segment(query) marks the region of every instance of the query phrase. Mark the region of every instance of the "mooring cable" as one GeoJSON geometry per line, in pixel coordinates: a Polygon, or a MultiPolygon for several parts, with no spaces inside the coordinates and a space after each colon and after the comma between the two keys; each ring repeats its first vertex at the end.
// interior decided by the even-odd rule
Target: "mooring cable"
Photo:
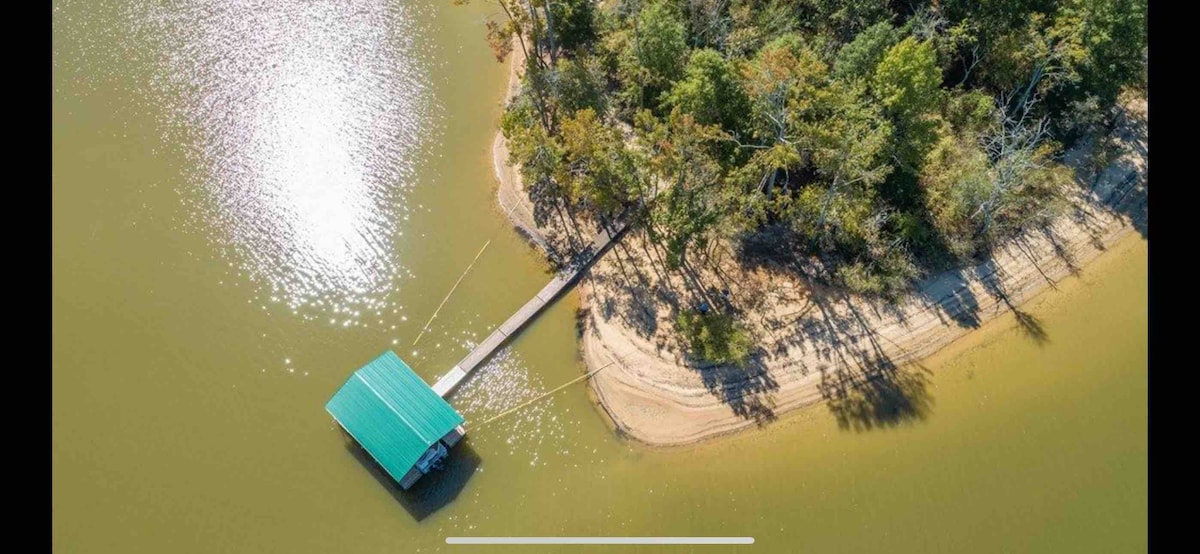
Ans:
{"type": "MultiPolygon", "coordinates": [[[[414,346],[418,343],[440,311],[483,253],[491,243],[492,239],[490,237],[481,248],[470,263],[456,281],[448,293],[441,301],[412,344],[414,346]]],[[[509,217],[514,209],[520,204],[517,202],[505,213],[505,220],[509,217]]]]}
{"type": "Polygon", "coordinates": [[[575,378],[562,385],[540,395],[515,407],[505,411],[477,425],[472,425],[472,431],[476,430],[504,417],[531,405],[580,381],[591,377],[600,371],[618,362],[614,360],[603,366],[585,374],[575,378]]]}

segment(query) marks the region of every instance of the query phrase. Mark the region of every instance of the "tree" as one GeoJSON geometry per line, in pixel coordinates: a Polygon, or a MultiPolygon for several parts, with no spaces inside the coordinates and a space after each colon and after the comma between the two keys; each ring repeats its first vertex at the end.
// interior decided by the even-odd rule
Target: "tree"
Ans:
{"type": "Polygon", "coordinates": [[[989,165],[987,156],[975,141],[957,136],[945,136],[929,153],[920,173],[920,185],[924,191],[930,219],[934,229],[941,235],[941,241],[953,256],[964,259],[973,256],[977,250],[971,216],[987,197],[989,188],[989,165]]]}
{"type": "Polygon", "coordinates": [[[687,56],[688,49],[684,24],[677,12],[667,2],[659,0],[644,7],[638,17],[638,24],[636,42],[636,56],[639,64],[643,71],[643,84],[652,87],[665,88],[681,76],[687,56]]]}
{"type": "Polygon", "coordinates": [[[1089,62],[1081,70],[1081,89],[1097,94],[1106,104],[1115,101],[1121,88],[1130,85],[1144,86],[1146,75],[1147,19],[1147,6],[1145,0],[1074,0],[1066,3],[1063,13],[1076,13],[1085,30],[1081,39],[1089,54],[1089,62]]]}
{"type": "Polygon", "coordinates": [[[752,129],[762,139],[778,142],[789,137],[801,121],[811,119],[815,107],[822,104],[827,96],[828,68],[810,48],[803,44],[797,36],[788,34],[776,39],[761,49],[744,71],[745,87],[750,98],[752,129]]]}
{"type": "Polygon", "coordinates": [[[595,8],[593,0],[543,0],[548,7],[548,13],[547,22],[552,21],[554,25],[556,47],[568,52],[574,52],[582,46],[594,41],[596,37],[595,20],[595,8]]]}
{"type": "Polygon", "coordinates": [[[1144,0],[1104,0],[1086,1],[1074,0],[1064,2],[1056,19],[1069,22],[1078,27],[1079,48],[1086,53],[1076,59],[1076,66],[1070,74],[1075,79],[1065,80],[1057,87],[1046,92],[1046,102],[1057,128],[1076,137],[1089,132],[1102,132],[1112,120],[1119,94],[1126,87],[1144,89],[1146,84],[1146,5],[1144,0]]]}
{"type": "Polygon", "coordinates": [[[696,359],[717,364],[732,364],[744,368],[753,347],[753,340],[742,325],[735,320],[732,315],[711,311],[704,313],[693,311],[683,311],[676,317],[676,327],[686,339],[691,356],[696,359]]]}
{"type": "Polygon", "coordinates": [[[635,116],[635,129],[639,143],[647,154],[647,165],[656,184],[650,208],[649,229],[652,240],[665,246],[667,253],[667,266],[672,269],[687,267],[687,254],[694,247],[703,247],[711,230],[728,211],[725,206],[729,198],[728,192],[721,189],[721,166],[710,152],[722,135],[717,127],[700,124],[691,115],[674,108],[664,121],[645,109],[635,116]]]}
{"type": "Polygon", "coordinates": [[[561,59],[556,69],[556,84],[557,100],[563,112],[570,114],[582,109],[591,109],[602,118],[608,113],[608,100],[606,92],[606,77],[598,59],[591,56],[581,56],[575,59],[561,59]]]}
{"type": "Polygon", "coordinates": [[[1116,97],[1146,85],[1145,0],[949,0],[906,2],[883,0],[588,0],[495,0],[504,15],[488,25],[488,38],[500,60],[515,46],[528,53],[520,92],[506,110],[502,126],[541,222],[566,213],[604,219],[632,205],[644,205],[649,254],[697,285],[690,263],[715,240],[732,239],[742,255],[762,255],[857,292],[888,295],[904,289],[923,269],[979,255],[1004,238],[1050,217],[1062,206],[1070,172],[1056,159],[1063,147],[1054,140],[1106,132],[1118,111],[1116,97]]]}
{"type": "Polygon", "coordinates": [[[872,76],[880,62],[888,51],[900,39],[900,32],[887,21],[882,21],[862,31],[850,42],[844,45],[838,53],[834,65],[834,77],[841,79],[868,78],[872,76]]]}
{"type": "Polygon", "coordinates": [[[932,47],[929,42],[919,42],[912,37],[907,37],[888,50],[875,69],[874,82],[874,91],[888,113],[903,121],[915,119],[933,110],[938,105],[941,80],[941,76],[932,47]]]}
{"type": "Polygon", "coordinates": [[[816,120],[819,107],[827,104],[829,95],[827,90],[828,70],[826,65],[794,35],[786,35],[773,41],[761,50],[745,70],[745,83],[750,105],[749,131],[752,144],[744,145],[754,151],[747,165],[751,170],[744,174],[755,183],[755,188],[770,198],[780,180],[786,184],[790,170],[798,169],[804,162],[802,134],[805,127],[816,120]]]}
{"type": "Polygon", "coordinates": [[[694,50],[686,67],[683,78],[674,84],[665,97],[665,107],[677,107],[684,112],[691,114],[700,124],[718,124],[728,131],[736,131],[746,112],[747,102],[737,71],[716,51],[709,49],[694,50]]]}
{"type": "Polygon", "coordinates": [[[919,42],[914,37],[907,37],[888,50],[875,68],[873,83],[873,90],[896,129],[895,147],[897,160],[906,168],[915,168],[928,150],[936,141],[937,122],[932,115],[941,103],[941,72],[936,63],[936,56],[930,41],[919,42]]]}
{"type": "Polygon", "coordinates": [[[1001,26],[991,19],[980,19],[974,23],[974,39],[983,49],[977,77],[986,85],[996,90],[1008,92],[1020,88],[1019,94],[1009,96],[1015,105],[1022,105],[1036,93],[1046,99],[1072,86],[1080,80],[1080,71],[1088,62],[1088,52],[1083,41],[1088,28],[1080,11],[1054,10],[1050,5],[1036,9],[1029,6],[1014,7],[1016,19],[1010,13],[996,18],[1007,23],[1001,26]]]}
{"type": "Polygon", "coordinates": [[[955,132],[967,137],[972,140],[992,125],[995,120],[996,103],[994,98],[983,90],[966,90],[949,94],[943,106],[943,116],[955,132]]]}
{"type": "Polygon", "coordinates": [[[1052,160],[1053,145],[1048,141],[1048,118],[1033,116],[1033,103],[1026,103],[1010,113],[1005,110],[1008,98],[1000,98],[990,112],[990,126],[975,134],[967,133],[944,137],[929,154],[919,177],[924,190],[931,221],[952,254],[964,258],[986,251],[991,245],[1029,225],[1046,221],[1063,207],[1063,189],[1070,181],[1069,170],[1052,160]]]}
{"type": "Polygon", "coordinates": [[[815,187],[810,187],[797,203],[794,220],[812,236],[818,238],[827,250],[838,242],[849,243],[864,240],[866,227],[865,222],[872,215],[873,187],[884,179],[891,170],[882,155],[893,128],[874,105],[864,99],[860,87],[838,83],[831,92],[827,118],[819,118],[807,127],[813,163],[817,173],[825,182],[824,191],[818,194],[815,187]]]}
{"type": "Polygon", "coordinates": [[[1061,189],[1069,180],[1069,172],[1061,165],[1052,162],[1053,145],[1049,143],[1048,120],[1045,116],[1038,118],[1032,113],[1036,99],[1028,100],[1011,111],[1005,108],[1011,103],[1007,97],[1002,96],[998,101],[997,120],[993,127],[981,136],[981,146],[991,162],[987,194],[978,203],[970,217],[977,222],[975,237],[987,241],[1006,236],[1030,223],[1044,220],[1061,206],[1061,189]]]}
{"type": "Polygon", "coordinates": [[[687,0],[688,20],[692,45],[699,47],[708,47],[722,52],[732,27],[733,21],[729,14],[729,8],[730,0],[687,0]]]}
{"type": "Polygon", "coordinates": [[[810,5],[815,12],[815,19],[819,27],[826,31],[838,40],[844,42],[851,40],[855,35],[864,29],[880,21],[890,19],[887,0],[807,0],[805,3],[810,5]]]}
{"type": "Polygon", "coordinates": [[[571,203],[588,209],[605,221],[631,201],[642,187],[639,166],[633,155],[626,147],[620,132],[602,122],[591,108],[585,108],[564,119],[561,125],[561,134],[563,149],[563,163],[557,167],[556,180],[566,186],[571,203]]]}
{"type": "Polygon", "coordinates": [[[560,174],[563,154],[562,144],[546,128],[539,124],[530,94],[524,93],[515,97],[501,119],[501,129],[508,143],[509,155],[508,163],[520,167],[520,175],[526,192],[534,206],[533,215],[536,225],[546,225],[554,214],[558,216],[560,224],[567,228],[567,221],[562,212],[563,204],[569,200],[569,191],[554,178],[560,174]]]}

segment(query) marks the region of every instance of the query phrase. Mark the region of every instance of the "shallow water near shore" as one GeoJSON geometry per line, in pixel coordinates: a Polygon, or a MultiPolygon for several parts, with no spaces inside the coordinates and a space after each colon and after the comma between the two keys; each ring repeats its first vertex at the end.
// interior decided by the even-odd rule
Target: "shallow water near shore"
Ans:
{"type": "Polygon", "coordinates": [[[170,10],[149,2],[59,2],[54,13],[53,198],[53,543],[57,550],[96,552],[447,552],[446,535],[723,535],[756,537],[750,550],[772,552],[1133,552],[1145,550],[1147,502],[1147,245],[1130,236],[1081,272],[1023,306],[1046,334],[1036,341],[1006,314],[909,371],[922,375],[923,417],[863,430],[843,427],[824,405],[785,415],[767,428],[684,448],[652,449],[616,437],[580,386],[484,427],[482,422],[578,375],[574,293],[556,303],[452,399],[468,420],[469,436],[442,473],[401,494],[338,431],[322,405],[351,372],[386,348],[394,350],[431,381],[546,283],[546,266],[509,228],[495,205],[490,150],[508,70],[493,60],[482,37],[490,5],[373,0],[348,9],[333,3],[231,1],[178,3],[170,10]],[[489,238],[488,248],[417,346],[411,344],[460,273],[489,238]]]}

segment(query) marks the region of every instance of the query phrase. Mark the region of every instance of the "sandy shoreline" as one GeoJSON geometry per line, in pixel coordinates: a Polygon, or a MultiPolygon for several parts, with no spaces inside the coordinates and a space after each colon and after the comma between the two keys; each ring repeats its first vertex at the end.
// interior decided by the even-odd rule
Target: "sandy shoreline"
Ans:
{"type": "MultiPolygon", "coordinates": [[[[1045,231],[1031,232],[1002,246],[987,263],[939,274],[923,281],[906,299],[893,306],[810,287],[791,277],[760,269],[732,275],[715,274],[731,291],[736,304],[757,307],[750,311],[763,351],[745,370],[689,367],[672,338],[672,322],[656,300],[677,289],[631,252],[646,252],[641,234],[633,233],[596,265],[580,285],[587,313],[581,347],[589,371],[618,361],[591,379],[592,391],[620,434],[647,444],[661,446],[688,444],[766,423],[791,410],[826,401],[844,426],[857,428],[893,425],[920,411],[907,389],[922,386],[921,370],[909,367],[1006,311],[1014,311],[1033,340],[1043,340],[1037,321],[1019,311],[1020,305],[1075,272],[1122,239],[1146,230],[1145,100],[1135,102],[1114,135],[1120,138],[1121,154],[1072,198],[1073,208],[1045,231]]],[[[532,205],[522,189],[517,168],[508,167],[506,142],[499,131],[493,145],[493,163],[499,185],[496,197],[516,228],[546,253],[546,237],[532,220],[532,205]]],[[[505,103],[516,92],[519,50],[510,64],[510,81],[505,103]]],[[[1081,149],[1068,154],[1067,163],[1082,164],[1081,149]]]]}
{"type": "MultiPolygon", "coordinates": [[[[497,202],[517,231],[535,246],[544,254],[549,255],[549,248],[546,236],[533,219],[533,205],[525,192],[520,177],[519,168],[508,165],[509,153],[506,140],[501,131],[497,129],[492,146],[492,159],[493,169],[497,182],[497,202]]],[[[510,56],[508,80],[502,106],[506,106],[519,90],[520,82],[518,68],[523,65],[524,55],[516,43],[510,56]]]]}
{"type": "MultiPolygon", "coordinates": [[[[1034,264],[1023,254],[1008,248],[990,264],[941,276],[925,284],[920,295],[903,303],[897,311],[883,312],[868,302],[856,299],[830,301],[826,306],[831,315],[814,315],[796,326],[804,328],[825,319],[841,329],[836,340],[822,330],[811,336],[781,338],[766,345],[768,350],[780,345],[785,351],[763,361],[760,377],[720,382],[716,388],[706,382],[702,371],[686,366],[675,351],[665,352],[618,320],[590,315],[582,347],[589,369],[618,359],[617,363],[591,379],[596,398],[620,432],[643,443],[660,446],[683,445],[764,424],[786,412],[824,401],[841,402],[837,417],[845,427],[864,428],[892,425],[915,415],[922,408],[905,406],[905,381],[924,379],[903,366],[926,358],[998,316],[1020,306],[1134,233],[1132,226],[1116,224],[1097,237],[1104,249],[1095,246],[1091,235],[1069,239],[1066,252],[1072,261],[1070,265],[1048,245],[1036,245],[1034,264]],[[875,364],[900,367],[886,370],[872,369],[875,364]],[[992,293],[997,282],[1005,295],[992,293]]],[[[593,287],[584,293],[591,304],[604,301],[604,293],[593,287]]],[[[804,308],[796,302],[784,307],[804,308]]]]}

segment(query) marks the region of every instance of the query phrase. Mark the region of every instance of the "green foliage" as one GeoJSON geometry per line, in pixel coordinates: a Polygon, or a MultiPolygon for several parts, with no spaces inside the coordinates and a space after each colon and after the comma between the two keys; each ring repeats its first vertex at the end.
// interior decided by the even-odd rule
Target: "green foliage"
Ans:
{"type": "Polygon", "coordinates": [[[797,204],[792,214],[794,226],[810,236],[821,240],[825,248],[838,245],[853,246],[868,238],[875,187],[890,173],[891,167],[883,158],[893,126],[881,115],[879,106],[868,101],[857,86],[832,86],[827,108],[823,110],[829,117],[818,117],[815,124],[809,127],[812,144],[812,164],[823,182],[813,188],[822,189],[819,203],[810,199],[797,204]]]}
{"type": "MultiPolygon", "coordinates": [[[[628,122],[636,111],[644,107],[644,80],[643,71],[637,56],[637,48],[632,29],[619,26],[605,32],[595,45],[595,55],[615,86],[610,87],[609,94],[611,100],[610,105],[618,118],[628,122]]],[[[619,21],[615,18],[609,18],[608,23],[618,25],[619,21]]]]}
{"type": "Polygon", "coordinates": [[[691,114],[700,124],[718,124],[730,131],[737,130],[746,113],[747,100],[736,71],[718,52],[710,49],[694,50],[685,69],[684,77],[675,84],[666,95],[665,102],[666,107],[677,107],[684,112],[691,114]]]}
{"type": "MultiPolygon", "coordinates": [[[[646,206],[646,229],[669,270],[689,271],[712,240],[771,241],[769,255],[783,267],[795,267],[856,292],[892,297],[924,272],[983,254],[1003,239],[1061,213],[1071,173],[1061,162],[1062,140],[1107,130],[1119,95],[1146,87],[1146,0],[945,0],[909,3],[880,0],[632,0],[610,3],[587,0],[497,0],[502,14],[487,24],[487,39],[500,59],[515,45],[528,53],[521,91],[507,108],[501,122],[513,163],[520,164],[527,191],[554,209],[565,205],[573,216],[603,218],[636,205],[646,206]]],[[[710,326],[689,315],[682,325],[694,336],[710,326]]]]}
{"type": "Polygon", "coordinates": [[[1082,44],[1082,22],[1076,15],[1063,13],[1056,16],[1039,13],[1031,13],[1021,26],[1004,32],[994,39],[994,46],[988,49],[986,61],[981,68],[981,76],[1001,90],[1013,90],[1034,85],[1031,90],[1044,94],[1052,93],[1055,88],[1079,81],[1079,68],[1087,62],[1087,53],[1082,44]]]}
{"type": "Polygon", "coordinates": [[[686,264],[688,251],[695,247],[703,247],[712,228],[728,214],[729,191],[720,186],[722,182],[720,164],[712,155],[712,142],[721,135],[718,128],[697,123],[693,116],[675,108],[664,121],[645,109],[635,117],[635,130],[640,142],[649,150],[646,164],[655,178],[663,185],[651,207],[649,218],[649,230],[653,239],[666,247],[668,268],[677,269],[686,264]]]}
{"type": "Polygon", "coordinates": [[[718,50],[723,50],[732,29],[732,20],[729,16],[729,0],[688,0],[685,11],[687,15],[688,42],[695,48],[710,48],[718,50]]]}
{"type": "Polygon", "coordinates": [[[801,24],[798,15],[798,0],[731,0],[729,11],[729,17],[732,28],[726,40],[724,50],[728,55],[739,56],[748,56],[774,38],[797,30],[801,24]]]}
{"type": "MultiPolygon", "coordinates": [[[[1053,149],[1051,144],[1008,150],[994,160],[979,145],[981,140],[949,135],[942,139],[929,154],[920,177],[921,186],[925,192],[929,216],[933,226],[952,255],[965,259],[987,251],[989,247],[1029,226],[1046,223],[1066,207],[1062,192],[1071,182],[1069,169],[1050,160],[1053,149]]],[[[982,141],[1001,140],[992,136],[984,136],[982,141]]],[[[993,135],[1001,130],[993,128],[984,132],[993,135]]]]}
{"type": "Polygon", "coordinates": [[[898,160],[906,168],[916,167],[924,155],[936,140],[939,123],[931,116],[942,102],[941,84],[942,77],[932,45],[929,41],[920,42],[912,37],[908,37],[887,50],[875,69],[873,85],[874,93],[895,125],[897,134],[895,142],[898,160]]]}
{"type": "Polygon", "coordinates": [[[910,289],[912,281],[918,277],[919,271],[904,251],[899,249],[891,249],[869,261],[857,261],[840,266],[837,270],[837,281],[853,293],[894,298],[903,292],[910,289]]]}
{"type": "Polygon", "coordinates": [[[635,48],[636,59],[642,71],[642,80],[645,85],[664,88],[681,76],[688,53],[685,27],[680,15],[665,1],[657,1],[645,6],[638,17],[635,48]]]}
{"type": "Polygon", "coordinates": [[[606,92],[606,76],[598,58],[590,56],[584,56],[575,60],[565,59],[560,61],[557,68],[557,95],[564,112],[571,113],[584,109],[591,109],[602,117],[607,113],[608,103],[606,92]]]}
{"type": "Polygon", "coordinates": [[[742,367],[746,365],[753,347],[753,341],[743,326],[730,315],[710,311],[704,314],[691,310],[681,312],[676,319],[676,328],[687,341],[691,356],[695,359],[716,364],[732,364],[742,367]]]}
{"type": "Polygon", "coordinates": [[[751,105],[750,118],[752,131],[763,142],[796,141],[803,125],[814,121],[818,110],[829,102],[828,68],[811,49],[804,45],[796,35],[785,35],[776,39],[760,50],[745,70],[745,86],[751,105]]]}
{"type": "Polygon", "coordinates": [[[745,68],[745,87],[750,100],[749,135],[760,146],[753,150],[747,163],[733,174],[735,179],[744,189],[763,193],[765,198],[754,195],[743,202],[747,222],[763,223],[773,216],[783,213],[792,198],[786,194],[792,172],[802,170],[806,165],[805,149],[818,134],[813,129],[822,125],[823,108],[829,104],[831,96],[827,66],[793,33],[776,38],[764,47],[745,68]]]}
{"type": "Polygon", "coordinates": [[[848,41],[861,31],[879,22],[888,20],[893,15],[889,12],[887,0],[806,0],[805,3],[815,12],[814,18],[819,28],[842,41],[848,41]]]}
{"type": "Polygon", "coordinates": [[[508,142],[509,162],[520,166],[523,182],[527,185],[541,185],[552,183],[554,175],[558,172],[562,157],[562,147],[557,138],[540,124],[531,94],[527,89],[512,100],[501,119],[501,129],[508,142]]]}
{"type": "Polygon", "coordinates": [[[876,68],[890,48],[898,42],[901,34],[888,21],[881,21],[859,33],[852,41],[848,43],[838,52],[834,68],[834,73],[837,78],[842,79],[867,78],[874,74],[876,68]]]}
{"type": "Polygon", "coordinates": [[[986,155],[975,143],[962,140],[956,137],[946,137],[930,152],[921,174],[921,185],[925,191],[929,214],[933,225],[951,254],[961,258],[968,258],[974,255],[978,246],[974,239],[977,222],[972,222],[972,217],[985,200],[990,190],[989,162],[986,155]]]}
{"type": "Polygon", "coordinates": [[[565,185],[572,205],[581,206],[603,215],[611,215],[632,200],[641,187],[639,166],[617,130],[603,124],[592,109],[585,108],[564,119],[561,126],[561,135],[563,159],[555,175],[556,181],[565,185]]]}
{"type": "Polygon", "coordinates": [[[960,134],[976,136],[984,130],[995,121],[996,109],[995,99],[982,90],[971,90],[949,95],[943,110],[944,116],[949,125],[960,134]]]}
{"type": "Polygon", "coordinates": [[[554,0],[548,3],[554,23],[556,45],[564,50],[573,51],[595,40],[596,36],[595,21],[595,8],[593,0],[554,0]]]}
{"type": "Polygon", "coordinates": [[[902,120],[911,120],[929,112],[937,106],[940,98],[941,72],[936,63],[936,57],[930,42],[920,42],[912,37],[908,37],[887,50],[875,69],[873,86],[876,95],[888,113],[902,120]]]}
{"type": "Polygon", "coordinates": [[[1076,0],[1068,3],[1063,12],[1075,13],[1086,30],[1082,41],[1089,54],[1089,63],[1080,71],[1082,75],[1080,90],[1098,95],[1105,103],[1112,103],[1123,86],[1132,85],[1144,88],[1146,83],[1147,5],[1145,0],[1076,0]]]}
{"type": "MultiPolygon", "coordinates": [[[[1018,174],[1017,185],[1001,193],[1001,198],[992,216],[994,223],[990,226],[981,226],[981,239],[990,245],[994,245],[1024,229],[1049,223],[1053,217],[1061,215],[1067,206],[1063,192],[1072,182],[1072,174],[1069,168],[1052,160],[1056,147],[1052,144],[1044,144],[1027,154],[1033,159],[1033,167],[1018,174]]],[[[993,173],[1007,170],[1004,166],[1006,160],[1002,159],[992,165],[993,173]]]]}

